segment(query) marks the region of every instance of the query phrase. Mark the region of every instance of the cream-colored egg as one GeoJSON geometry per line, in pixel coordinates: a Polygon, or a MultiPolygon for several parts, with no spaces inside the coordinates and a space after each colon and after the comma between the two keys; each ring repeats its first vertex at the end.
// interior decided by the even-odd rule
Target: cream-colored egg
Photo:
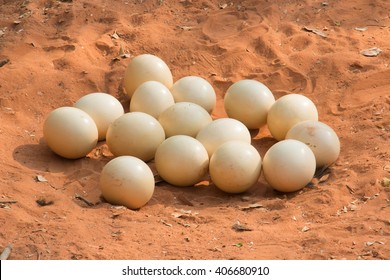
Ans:
{"type": "Polygon", "coordinates": [[[110,124],[119,117],[124,114],[124,110],[122,104],[113,96],[109,94],[105,93],[90,93],[80,98],[73,106],[84,111],[90,115],[94,121],[98,129],[98,140],[105,140],[107,131],[110,124]]]}
{"type": "Polygon", "coordinates": [[[110,126],[107,133],[107,144],[111,152],[116,156],[124,156],[122,155],[134,156],[144,161],[152,160],[158,147],[165,139],[165,135],[164,130],[158,121],[154,117],[142,112],[131,112],[123,115],[114,121],[110,126]]]}
{"type": "Polygon", "coordinates": [[[251,137],[250,133],[248,129],[244,124],[239,121],[235,119],[229,118],[221,118],[213,121],[200,130],[196,137],[196,139],[202,143],[206,149],[210,158],[216,149],[222,144],[228,141],[232,140],[236,140],[243,141],[247,143],[251,143],[251,137]]]}
{"type": "Polygon", "coordinates": [[[313,152],[315,156],[317,168],[329,165],[336,161],[340,153],[340,142],[338,137],[334,130],[329,126],[324,123],[317,121],[312,121],[304,121],[299,123],[294,126],[287,132],[286,139],[294,139],[302,142],[306,144],[313,152]]]}
{"type": "Polygon", "coordinates": [[[149,166],[141,160],[132,156],[121,156],[113,159],[104,166],[100,176],[100,184],[99,184],[102,194],[106,201],[112,204],[125,206],[131,209],[138,209],[145,205],[151,198],[154,192],[155,185],[154,176],[149,166]]]}
{"type": "Polygon", "coordinates": [[[85,156],[95,148],[98,140],[98,130],[94,121],[87,113],[80,109],[72,107],[61,107],[52,111],[47,117],[44,123],[43,129],[44,139],[51,150],[62,157],[70,159],[77,159],[85,156]]]}
{"type": "Polygon", "coordinates": [[[210,114],[214,108],[216,104],[216,95],[214,89],[210,83],[206,80],[198,76],[186,76],[176,81],[173,85],[171,89],[172,94],[176,102],[191,102],[199,105],[205,109],[210,114]]]}
{"type": "Polygon", "coordinates": [[[223,191],[230,193],[241,193],[246,191],[258,182],[261,171],[261,157],[257,150],[252,145],[242,141],[228,141],[217,148],[210,159],[209,170],[211,179],[216,186],[223,191]]]}
{"type": "Polygon", "coordinates": [[[275,99],[271,91],[263,84],[255,80],[240,80],[229,87],[224,98],[224,107],[227,114],[230,117],[238,120],[245,124],[250,129],[258,129],[267,123],[267,115],[270,108],[275,101],[275,99]]]}
{"type": "Polygon", "coordinates": [[[208,171],[209,159],[207,152],[201,143],[194,138],[184,135],[175,135],[165,140],[157,149],[155,157],[155,165],[159,175],[167,182],[176,186],[191,186],[198,183],[203,180],[208,171]]]}
{"type": "Polygon", "coordinates": [[[135,90],[143,83],[151,80],[160,82],[170,89],[173,84],[173,79],[172,74],[167,64],[160,58],[154,55],[150,54],[144,54],[137,56],[130,61],[125,71],[124,78],[124,87],[127,94],[131,98],[135,90]]]}
{"type": "Polygon", "coordinates": [[[316,162],[315,157],[311,149],[305,144],[299,141],[291,139],[283,140],[273,145],[266,153],[263,159],[263,173],[266,180],[272,188],[281,192],[292,192],[297,191],[305,187],[313,178],[316,168],[316,162]]]}
{"type": "Polygon", "coordinates": [[[140,85],[135,91],[131,99],[130,104],[130,112],[143,112],[148,114],[158,119],[159,115],[164,111],[175,103],[174,99],[169,89],[163,84],[159,82],[155,81],[147,81],[140,85]]]}
{"type": "Polygon", "coordinates": [[[176,135],[187,135],[193,137],[195,137],[200,130],[207,125],[213,121],[209,113],[202,107],[194,103],[188,102],[178,102],[173,105],[160,114],[158,120],[164,129],[167,138],[176,135]]]}
{"type": "Polygon", "coordinates": [[[267,124],[270,132],[275,139],[279,141],[284,139],[289,129],[299,122],[307,120],[318,120],[318,112],[316,107],[314,103],[308,98],[302,95],[298,94],[288,94],[278,99],[271,107],[268,112],[267,120],[267,124]]]}

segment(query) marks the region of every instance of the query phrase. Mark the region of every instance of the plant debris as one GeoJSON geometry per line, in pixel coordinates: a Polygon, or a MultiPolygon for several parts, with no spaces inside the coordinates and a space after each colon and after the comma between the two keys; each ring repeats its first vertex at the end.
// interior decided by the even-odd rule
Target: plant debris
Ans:
{"type": "Polygon", "coordinates": [[[369,28],[365,27],[355,27],[355,30],[358,31],[363,32],[367,30],[369,28]]]}
{"type": "Polygon", "coordinates": [[[9,256],[11,253],[13,247],[12,244],[10,244],[6,246],[0,256],[0,260],[6,260],[10,257],[9,256]]]}
{"type": "Polygon", "coordinates": [[[36,203],[40,206],[42,207],[47,206],[54,204],[54,201],[50,200],[47,201],[45,198],[41,198],[41,199],[36,200],[36,203]]]}
{"type": "Polygon", "coordinates": [[[95,204],[91,202],[82,196],[76,193],[75,196],[75,198],[82,201],[87,204],[87,205],[91,207],[95,205],[95,204]]]}
{"type": "Polygon", "coordinates": [[[37,182],[47,182],[48,180],[44,177],[41,175],[37,175],[35,179],[36,179],[37,182]]]}
{"type": "Polygon", "coordinates": [[[381,49],[377,47],[373,47],[373,48],[366,49],[361,51],[360,53],[365,56],[370,57],[375,57],[379,55],[382,51],[381,49]]]}
{"type": "Polygon", "coordinates": [[[252,231],[254,230],[246,226],[241,224],[242,223],[236,222],[238,223],[233,224],[232,229],[238,232],[248,231],[252,231]]]}
{"type": "Polygon", "coordinates": [[[0,200],[0,204],[13,204],[18,202],[15,200],[0,200]]]}
{"type": "Polygon", "coordinates": [[[11,61],[8,59],[0,59],[0,67],[1,67],[5,65],[11,61]]]}
{"type": "Polygon", "coordinates": [[[307,226],[304,226],[301,231],[304,232],[306,232],[310,230],[311,229],[307,226]]]}
{"type": "Polygon", "coordinates": [[[168,223],[162,219],[159,221],[164,225],[169,226],[167,227],[172,227],[172,224],[168,223]]]}
{"type": "Polygon", "coordinates": [[[189,31],[190,30],[194,28],[191,26],[176,26],[179,28],[185,31],[189,31]]]}
{"type": "Polygon", "coordinates": [[[386,177],[384,177],[381,182],[382,186],[387,187],[390,185],[390,179],[386,177]]]}
{"type": "Polygon", "coordinates": [[[243,246],[243,243],[239,242],[234,244],[232,245],[239,248],[243,246]]]}
{"type": "Polygon", "coordinates": [[[190,210],[186,210],[182,209],[178,212],[171,213],[173,214],[171,215],[175,218],[179,218],[186,219],[194,216],[200,213],[196,212],[192,213],[192,211],[190,210]]]}
{"type": "Polygon", "coordinates": [[[221,9],[224,9],[228,7],[228,4],[226,3],[221,4],[223,3],[219,4],[219,8],[221,9]]]}
{"type": "Polygon", "coordinates": [[[250,204],[247,206],[242,206],[238,208],[243,211],[247,211],[258,208],[264,208],[266,207],[259,203],[253,203],[255,204],[250,204]]]}
{"type": "Polygon", "coordinates": [[[119,61],[121,59],[129,58],[130,56],[130,54],[126,52],[124,51],[126,50],[124,50],[122,45],[120,45],[119,55],[113,58],[112,60],[115,61],[119,61]]]}
{"type": "Polygon", "coordinates": [[[303,29],[304,30],[308,32],[311,32],[324,38],[327,38],[328,37],[327,33],[319,29],[314,28],[306,26],[304,26],[303,29]]]}
{"type": "Polygon", "coordinates": [[[116,39],[116,40],[120,38],[116,31],[114,31],[114,32],[111,36],[111,38],[116,39]]]}

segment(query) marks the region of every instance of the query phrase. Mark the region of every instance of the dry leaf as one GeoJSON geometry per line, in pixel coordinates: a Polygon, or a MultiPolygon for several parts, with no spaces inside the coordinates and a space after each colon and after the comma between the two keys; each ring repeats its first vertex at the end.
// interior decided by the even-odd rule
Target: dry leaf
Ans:
{"type": "Polygon", "coordinates": [[[181,209],[180,212],[176,212],[172,213],[172,216],[176,218],[182,218],[184,219],[192,217],[200,213],[196,212],[192,213],[192,211],[191,210],[187,210],[181,209]]]}
{"type": "Polygon", "coordinates": [[[168,223],[165,221],[161,219],[160,222],[165,225],[169,227],[172,227],[172,224],[168,223]]]}
{"type": "Polygon", "coordinates": [[[222,250],[217,247],[212,248],[208,249],[209,251],[216,252],[222,252],[222,250]]]}
{"type": "Polygon", "coordinates": [[[187,31],[193,29],[193,27],[189,26],[178,26],[179,28],[185,31],[187,31]]]}
{"type": "Polygon", "coordinates": [[[46,200],[45,198],[41,198],[41,199],[36,200],[36,202],[40,207],[41,205],[41,207],[50,205],[54,204],[54,201],[50,200],[46,200]]]}
{"type": "Polygon", "coordinates": [[[119,54],[121,58],[126,58],[130,57],[130,54],[125,52],[122,45],[121,44],[119,54]]]}
{"type": "Polygon", "coordinates": [[[220,4],[219,7],[220,9],[224,9],[229,5],[226,3],[222,4],[220,4]]]}
{"type": "Polygon", "coordinates": [[[372,48],[366,49],[361,51],[360,53],[365,56],[370,57],[375,57],[379,55],[382,51],[380,48],[374,47],[372,48]]]}
{"type": "Polygon", "coordinates": [[[235,223],[232,227],[232,229],[238,232],[249,231],[251,231],[254,230],[250,228],[237,222],[238,223],[235,223]]]}
{"type": "Polygon", "coordinates": [[[47,182],[48,180],[44,177],[41,175],[37,175],[36,178],[37,181],[40,182],[47,182]]]}
{"type": "Polygon", "coordinates": [[[257,208],[264,208],[264,206],[262,204],[258,203],[253,203],[255,204],[250,204],[247,206],[240,207],[240,210],[245,211],[246,211],[257,208]]]}
{"type": "Polygon", "coordinates": [[[365,27],[355,27],[355,30],[358,31],[363,32],[367,30],[369,28],[365,27]]]}
{"type": "Polygon", "coordinates": [[[310,228],[306,226],[304,226],[301,231],[304,232],[306,232],[310,230],[310,228]]]}
{"type": "Polygon", "coordinates": [[[111,38],[115,39],[119,39],[120,38],[116,31],[114,31],[114,32],[111,36],[111,38]]]}
{"type": "Polygon", "coordinates": [[[319,183],[323,183],[327,181],[329,179],[330,173],[326,174],[320,177],[320,178],[318,182],[319,183]]]}
{"type": "Polygon", "coordinates": [[[349,208],[349,210],[351,211],[355,211],[359,208],[357,206],[352,204],[352,206],[350,203],[349,208]]]}
{"type": "Polygon", "coordinates": [[[8,59],[1,59],[0,62],[0,67],[4,66],[5,65],[11,61],[8,59]]]}
{"type": "Polygon", "coordinates": [[[305,26],[302,28],[306,31],[311,32],[324,38],[326,38],[328,36],[327,33],[326,33],[319,29],[309,27],[305,26]]]}
{"type": "Polygon", "coordinates": [[[390,185],[390,179],[386,177],[383,178],[381,184],[382,182],[382,186],[387,187],[390,185]]]}

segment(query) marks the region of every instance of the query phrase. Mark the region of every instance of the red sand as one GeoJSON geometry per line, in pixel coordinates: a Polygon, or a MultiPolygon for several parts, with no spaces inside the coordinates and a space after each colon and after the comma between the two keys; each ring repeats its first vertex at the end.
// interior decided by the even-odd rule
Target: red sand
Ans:
{"type": "MultiPolygon", "coordinates": [[[[2,145],[0,152],[0,251],[8,244],[14,245],[9,259],[390,259],[390,187],[382,184],[383,177],[389,177],[390,99],[390,5],[387,0],[367,1],[270,1],[215,1],[122,0],[68,1],[63,0],[11,1],[0,0],[0,137],[2,145]],[[228,195],[207,184],[186,188],[173,187],[163,183],[157,185],[153,199],[137,212],[101,201],[98,183],[101,168],[112,158],[104,142],[87,157],[79,160],[65,160],[53,154],[44,143],[42,131],[43,122],[50,111],[61,106],[70,106],[83,95],[98,91],[107,92],[120,99],[127,111],[129,101],[122,88],[124,70],[132,57],[145,53],[152,53],[162,58],[171,68],[175,80],[188,75],[198,75],[208,80],[214,87],[218,96],[218,105],[213,113],[214,117],[225,116],[222,100],[225,91],[232,83],[241,79],[255,79],[267,85],[277,97],[290,93],[301,93],[312,99],[318,108],[321,121],[333,127],[341,139],[341,156],[330,168],[330,175],[297,193],[286,195],[274,192],[261,177],[257,185],[242,195],[228,195]],[[361,50],[377,47],[383,51],[377,56],[369,57],[362,55],[361,50]],[[131,58],[112,60],[119,55],[121,45],[131,58]],[[251,230],[238,232],[231,227],[238,222],[251,230]],[[241,209],[253,203],[262,204],[261,208],[241,209]],[[36,182],[36,175],[43,175],[49,182],[36,182]],[[89,206],[75,195],[79,195],[96,205],[89,206]],[[39,207],[38,198],[53,204],[39,207]],[[319,29],[317,33],[307,31],[303,27],[319,29]],[[11,199],[17,203],[3,203],[11,199]],[[113,39],[114,31],[119,37],[113,39]]],[[[252,140],[262,156],[274,142],[265,128],[252,140]]]]}

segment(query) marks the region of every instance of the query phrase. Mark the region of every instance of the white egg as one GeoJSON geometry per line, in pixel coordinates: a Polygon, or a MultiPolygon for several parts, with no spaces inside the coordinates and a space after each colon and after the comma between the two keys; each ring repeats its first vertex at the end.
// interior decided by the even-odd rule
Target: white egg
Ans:
{"type": "Polygon", "coordinates": [[[117,205],[122,205],[132,209],[138,209],[145,205],[151,198],[154,192],[155,185],[154,176],[149,166],[141,160],[132,156],[121,156],[113,159],[105,165],[101,173],[99,186],[103,196],[107,202],[117,205]]]}
{"type": "Polygon", "coordinates": [[[200,130],[208,124],[212,122],[212,119],[209,113],[202,107],[194,103],[188,102],[178,102],[173,105],[160,114],[158,120],[164,129],[167,138],[176,135],[186,135],[190,136],[195,137],[200,130]]]}
{"type": "Polygon", "coordinates": [[[235,119],[229,118],[221,118],[213,121],[200,130],[196,137],[196,139],[202,143],[206,149],[210,158],[216,149],[222,144],[228,141],[232,140],[236,140],[243,141],[247,143],[251,143],[251,137],[250,133],[248,129],[244,124],[239,121],[235,119]]]}
{"type": "Polygon", "coordinates": [[[306,144],[313,152],[315,156],[317,168],[329,165],[336,161],[340,153],[340,142],[338,137],[334,130],[329,126],[324,123],[317,121],[304,121],[299,123],[294,126],[287,132],[286,139],[294,139],[302,142],[306,144]]]}
{"type": "Polygon", "coordinates": [[[158,119],[159,115],[164,111],[175,103],[174,99],[169,89],[163,84],[159,82],[155,81],[148,81],[141,84],[135,91],[131,99],[130,104],[130,112],[143,112],[148,114],[158,119]]]}
{"type": "Polygon", "coordinates": [[[166,139],[158,148],[155,155],[155,165],[159,175],[167,182],[176,186],[191,186],[200,182],[204,178],[207,173],[209,164],[209,158],[207,152],[201,143],[194,138],[184,135],[177,135],[166,139]]]}
{"type": "Polygon", "coordinates": [[[98,130],[94,121],[87,113],[80,109],[72,107],[61,107],[52,111],[47,117],[44,123],[43,130],[44,138],[47,144],[52,151],[61,156],[70,159],[77,159],[85,156],[95,148],[98,140],[98,130]]]}
{"type": "Polygon", "coordinates": [[[314,103],[308,98],[302,95],[298,94],[288,94],[278,99],[271,107],[268,112],[267,121],[268,127],[270,132],[275,139],[279,141],[284,139],[289,129],[296,124],[302,121],[309,120],[318,120],[318,112],[316,107],[314,103]]]}
{"type": "Polygon", "coordinates": [[[266,153],[263,159],[263,173],[266,180],[271,187],[281,192],[292,192],[297,191],[305,187],[312,179],[314,175],[316,167],[316,162],[314,154],[308,146],[301,142],[293,139],[286,140],[283,140],[273,145],[266,153]]]}
{"type": "Polygon", "coordinates": [[[111,152],[116,156],[124,156],[122,155],[134,156],[146,162],[153,159],[156,149],[165,139],[165,135],[164,130],[158,121],[154,117],[142,112],[131,112],[123,115],[113,122],[108,129],[106,142],[111,152]]]}
{"type": "Polygon", "coordinates": [[[138,56],[137,56],[130,61],[126,69],[124,76],[124,87],[129,97],[131,98],[135,90],[143,83],[151,80],[160,82],[169,88],[173,85],[173,79],[172,74],[169,68],[165,62],[160,58],[156,56],[149,54],[143,54],[138,56]]]}
{"type": "Polygon", "coordinates": [[[199,105],[205,109],[210,114],[214,108],[216,104],[216,95],[214,89],[208,81],[203,78],[196,76],[186,76],[176,81],[173,85],[171,89],[172,94],[176,102],[191,102],[199,105]]]}
{"type": "Polygon", "coordinates": [[[270,108],[275,101],[275,99],[271,91],[263,84],[255,80],[240,80],[229,87],[224,98],[224,107],[227,114],[230,117],[238,120],[245,124],[250,129],[258,129],[267,123],[267,115],[270,108]]]}
{"type": "Polygon", "coordinates": [[[258,181],[261,171],[261,157],[257,150],[252,145],[242,141],[228,141],[217,148],[210,159],[209,170],[211,179],[216,186],[223,191],[230,193],[241,193],[246,191],[258,181]]]}
{"type": "Polygon", "coordinates": [[[98,140],[104,140],[109,126],[113,121],[125,113],[122,104],[113,96],[109,94],[105,93],[90,93],[80,98],[73,106],[84,111],[90,115],[95,122],[98,129],[98,140]]]}

